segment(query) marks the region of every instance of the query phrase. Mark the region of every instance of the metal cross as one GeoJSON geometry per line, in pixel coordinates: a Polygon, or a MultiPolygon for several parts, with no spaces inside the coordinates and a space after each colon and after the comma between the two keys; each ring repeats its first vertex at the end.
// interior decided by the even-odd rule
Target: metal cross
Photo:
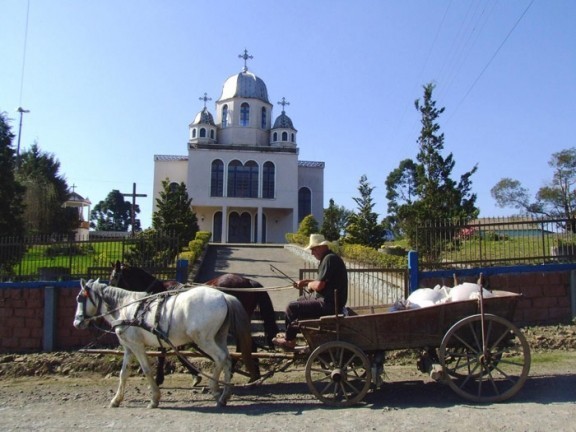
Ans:
{"type": "Polygon", "coordinates": [[[208,97],[207,98],[207,93],[205,92],[203,97],[200,97],[199,100],[202,100],[204,103],[204,108],[206,108],[206,103],[207,101],[211,101],[213,99],[208,97]]]}
{"type": "Polygon", "coordinates": [[[244,60],[244,66],[243,71],[247,71],[248,70],[247,65],[247,60],[249,59],[253,59],[253,57],[252,55],[248,55],[248,52],[246,48],[244,51],[244,54],[238,55],[239,58],[243,58],[244,60]]]}
{"type": "Polygon", "coordinates": [[[147,197],[147,195],[145,194],[137,194],[136,191],[136,183],[133,183],[133,192],[131,193],[122,193],[123,196],[131,196],[132,198],[131,213],[131,226],[132,236],[134,236],[135,232],[135,213],[136,201],[136,197],[147,197]]]}
{"type": "Polygon", "coordinates": [[[283,113],[286,111],[284,110],[286,105],[290,105],[290,103],[285,100],[285,98],[284,96],[280,102],[276,102],[280,105],[282,105],[283,108],[282,113],[283,113]]]}

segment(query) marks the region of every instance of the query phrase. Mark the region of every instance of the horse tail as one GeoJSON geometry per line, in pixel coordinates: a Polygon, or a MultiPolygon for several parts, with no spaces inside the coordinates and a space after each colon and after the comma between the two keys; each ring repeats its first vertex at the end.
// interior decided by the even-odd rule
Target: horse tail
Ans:
{"type": "Polygon", "coordinates": [[[240,301],[232,295],[224,294],[228,307],[228,322],[230,327],[230,331],[236,336],[238,346],[239,346],[244,363],[250,374],[251,381],[254,381],[260,377],[259,370],[252,356],[252,347],[251,324],[250,319],[240,301]]]}

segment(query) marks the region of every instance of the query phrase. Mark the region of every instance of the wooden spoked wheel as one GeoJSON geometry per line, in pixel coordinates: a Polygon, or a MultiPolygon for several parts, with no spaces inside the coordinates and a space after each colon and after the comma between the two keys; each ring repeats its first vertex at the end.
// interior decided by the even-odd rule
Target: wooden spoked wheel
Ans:
{"type": "Polygon", "coordinates": [[[309,389],[319,400],[328,405],[337,406],[349,406],[362,401],[370,388],[372,379],[369,359],[362,350],[351,344],[345,342],[333,341],[321,345],[314,350],[308,359],[306,365],[306,379],[309,389]]]}
{"type": "Polygon", "coordinates": [[[440,362],[443,368],[445,380],[454,391],[462,397],[471,401],[485,403],[503,401],[515,395],[523,386],[528,376],[531,360],[530,349],[525,337],[518,328],[505,319],[494,315],[485,314],[482,320],[482,315],[474,315],[463,319],[453,325],[443,338],[439,351],[440,362]]]}

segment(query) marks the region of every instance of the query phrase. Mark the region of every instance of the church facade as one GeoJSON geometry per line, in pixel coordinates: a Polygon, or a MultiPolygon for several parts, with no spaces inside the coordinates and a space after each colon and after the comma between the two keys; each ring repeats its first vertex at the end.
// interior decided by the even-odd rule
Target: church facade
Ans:
{"type": "Polygon", "coordinates": [[[297,231],[300,220],[311,213],[321,225],[323,217],[324,183],[324,162],[298,160],[297,130],[284,110],[289,103],[283,98],[277,103],[282,106],[282,113],[273,120],[273,107],[264,81],[247,69],[247,60],[253,58],[244,50],[244,67],[242,71],[229,77],[224,83],[221,94],[215,105],[215,117],[207,108],[208,97],[206,93],[200,99],[205,105],[190,124],[186,155],[154,155],[153,201],[155,206],[165,179],[172,183],[185,182],[201,230],[212,232],[212,241],[223,243],[285,243],[285,233],[297,231]]]}

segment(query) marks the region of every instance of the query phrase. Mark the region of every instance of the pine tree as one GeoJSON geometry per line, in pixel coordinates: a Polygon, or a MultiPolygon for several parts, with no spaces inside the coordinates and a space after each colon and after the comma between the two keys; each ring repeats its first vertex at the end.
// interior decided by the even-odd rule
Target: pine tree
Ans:
{"type": "Polygon", "coordinates": [[[336,241],[345,233],[345,229],[349,218],[352,213],[351,211],[347,210],[342,206],[336,205],[333,199],[330,199],[328,208],[324,210],[324,215],[322,227],[320,232],[324,235],[327,240],[332,241],[336,241]]]}
{"type": "Polygon", "coordinates": [[[169,179],[165,179],[162,183],[163,189],[160,193],[159,197],[156,201],[157,209],[154,213],[152,219],[153,228],[158,231],[173,232],[180,236],[180,242],[182,246],[187,245],[189,241],[193,240],[199,229],[196,215],[192,210],[191,204],[192,200],[188,195],[186,186],[182,181],[180,184],[174,183],[170,183],[169,179]]]}
{"type": "MultiPolygon", "coordinates": [[[[407,236],[412,247],[418,247],[419,251],[428,254],[434,254],[438,252],[431,249],[424,238],[418,238],[418,228],[426,223],[450,220],[459,221],[477,217],[479,210],[475,207],[476,195],[471,192],[471,176],[477,171],[477,165],[462,175],[457,183],[451,177],[455,164],[452,153],[443,158],[442,153],[444,146],[444,134],[440,132],[438,119],[446,108],[437,108],[432,96],[434,84],[424,85],[424,101],[415,100],[415,107],[420,112],[422,128],[417,141],[419,146],[416,162],[402,161],[398,169],[391,172],[386,182],[388,198],[392,200],[389,206],[390,220],[396,222],[398,231],[407,236]]],[[[448,239],[451,233],[446,233],[448,239]]],[[[435,245],[436,249],[442,245],[435,245]]]]}
{"type": "Polygon", "coordinates": [[[15,173],[16,164],[15,157],[15,153],[11,146],[14,136],[12,133],[5,113],[0,113],[0,204],[0,233],[5,236],[18,236],[23,235],[24,231],[23,210],[24,212],[23,200],[25,191],[21,184],[16,180],[15,173]]]}
{"type": "Polygon", "coordinates": [[[346,238],[347,243],[357,244],[375,248],[379,248],[384,243],[384,229],[382,225],[378,223],[378,214],[373,212],[374,204],[372,197],[372,193],[374,189],[367,180],[366,175],[362,175],[358,189],[360,196],[353,198],[358,206],[358,211],[350,216],[348,222],[346,229],[347,233],[346,238]]]}
{"type": "MultiPolygon", "coordinates": [[[[0,112],[0,225],[0,233],[2,236],[19,237],[24,234],[24,225],[23,214],[24,208],[23,203],[25,190],[17,181],[15,177],[15,170],[16,166],[15,153],[11,146],[14,136],[11,131],[6,114],[0,112]]],[[[17,246],[13,246],[14,243],[7,243],[1,242],[0,247],[0,279],[10,278],[13,274],[12,267],[19,262],[24,253],[24,249],[17,246]]]]}

